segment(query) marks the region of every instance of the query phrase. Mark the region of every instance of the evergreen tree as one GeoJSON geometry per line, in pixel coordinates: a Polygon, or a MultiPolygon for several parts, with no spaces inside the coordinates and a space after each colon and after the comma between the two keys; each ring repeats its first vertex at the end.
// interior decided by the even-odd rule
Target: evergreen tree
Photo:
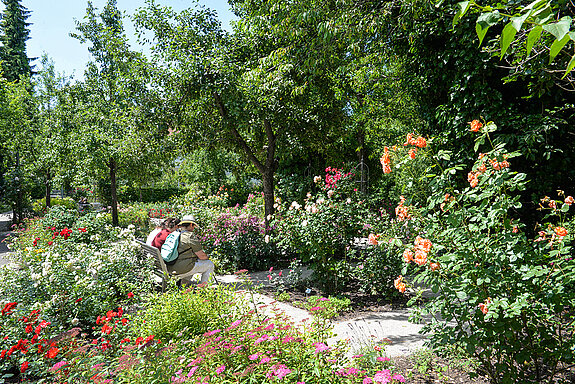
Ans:
{"type": "Polygon", "coordinates": [[[5,6],[0,23],[0,57],[3,76],[10,81],[18,80],[20,75],[30,76],[32,72],[30,63],[33,59],[28,58],[26,52],[26,42],[29,38],[30,31],[28,28],[30,24],[26,22],[31,13],[19,3],[22,0],[2,0],[5,6]]]}

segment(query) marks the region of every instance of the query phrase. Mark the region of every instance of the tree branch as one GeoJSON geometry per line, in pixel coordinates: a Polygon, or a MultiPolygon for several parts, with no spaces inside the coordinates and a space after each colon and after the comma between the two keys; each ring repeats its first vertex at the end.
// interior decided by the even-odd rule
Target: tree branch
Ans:
{"type": "Polygon", "coordinates": [[[215,105],[219,112],[221,117],[226,123],[233,137],[238,145],[246,154],[248,158],[260,172],[260,173],[264,174],[266,168],[255,155],[253,151],[237,130],[233,124],[229,124],[229,117],[226,109],[220,96],[217,91],[214,91],[213,94],[215,105]]]}

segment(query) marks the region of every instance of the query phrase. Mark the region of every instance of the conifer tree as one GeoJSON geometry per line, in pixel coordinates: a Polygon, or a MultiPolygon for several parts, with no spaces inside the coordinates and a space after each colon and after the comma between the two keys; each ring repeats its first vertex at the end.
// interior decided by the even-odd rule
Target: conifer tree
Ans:
{"type": "Polygon", "coordinates": [[[30,63],[33,59],[28,58],[26,52],[26,42],[29,38],[30,31],[28,28],[30,24],[26,22],[31,12],[20,4],[21,0],[2,0],[5,7],[0,22],[0,58],[3,75],[7,80],[12,81],[18,80],[21,75],[31,76],[32,70],[30,63]]]}

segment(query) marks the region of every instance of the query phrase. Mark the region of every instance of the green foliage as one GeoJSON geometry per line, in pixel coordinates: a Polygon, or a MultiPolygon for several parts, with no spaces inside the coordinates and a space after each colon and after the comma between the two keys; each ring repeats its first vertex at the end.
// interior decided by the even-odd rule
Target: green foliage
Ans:
{"type": "Polygon", "coordinates": [[[180,196],[187,192],[187,189],[176,187],[150,187],[142,188],[123,186],[118,189],[118,201],[124,203],[140,202],[143,203],[154,203],[165,202],[176,196],[180,196]]]}
{"type": "Polygon", "coordinates": [[[66,204],[58,205],[60,204],[56,204],[48,210],[41,220],[43,225],[47,228],[53,227],[58,230],[68,227],[69,228],[73,227],[75,223],[79,216],[79,212],[75,206],[71,208],[67,207],[66,204]]]}
{"type": "Polygon", "coordinates": [[[171,290],[164,294],[158,294],[150,295],[146,300],[143,311],[133,321],[133,334],[137,337],[141,336],[154,335],[159,339],[167,342],[187,339],[191,337],[200,335],[212,329],[222,329],[228,327],[231,322],[230,318],[248,311],[246,302],[235,296],[234,291],[222,285],[205,289],[185,290],[171,290]]]}
{"type": "MultiPolygon", "coordinates": [[[[481,43],[488,29],[496,25],[500,22],[507,23],[501,32],[500,41],[500,58],[504,56],[513,42],[523,43],[526,41],[526,52],[525,59],[529,57],[534,45],[550,45],[549,52],[549,62],[550,64],[567,43],[575,40],[575,32],[570,32],[572,18],[568,16],[558,17],[568,6],[562,4],[558,4],[548,1],[537,0],[526,6],[520,5],[499,4],[486,6],[479,5],[472,1],[466,1],[458,3],[459,7],[453,19],[453,26],[470,10],[480,13],[476,23],[476,30],[481,43]],[[516,34],[526,35],[528,29],[528,35],[526,40],[524,36],[516,40],[516,34]]],[[[563,76],[564,79],[573,68],[568,65],[563,76]]]]}
{"type": "MultiPolygon", "coordinates": [[[[365,292],[378,294],[387,297],[393,295],[393,281],[401,272],[403,266],[401,259],[397,254],[398,247],[396,241],[391,241],[387,237],[377,239],[381,244],[378,246],[370,246],[361,252],[361,256],[362,262],[355,269],[355,276],[358,278],[361,289],[365,292]]],[[[391,233],[391,230],[386,231],[391,233]]]]}
{"type": "MultiPolygon", "coordinates": [[[[71,198],[67,197],[62,199],[58,198],[51,198],[50,201],[52,207],[57,206],[62,206],[70,210],[77,209],[77,205],[76,201],[71,198]]],[[[32,211],[39,213],[46,211],[46,204],[45,197],[41,199],[37,200],[32,203],[32,211]]]]}
{"type": "MultiPolygon", "coordinates": [[[[479,156],[467,176],[469,186],[463,189],[454,189],[453,182],[459,167],[450,162],[442,163],[443,154],[435,156],[438,170],[430,184],[432,189],[426,207],[419,208],[404,206],[409,232],[400,235],[408,252],[415,252],[414,264],[405,265],[402,275],[415,275],[413,283],[431,289],[436,295],[427,301],[422,312],[426,314],[441,314],[441,319],[436,318],[424,329],[430,333],[431,344],[437,349],[446,344],[459,346],[478,361],[493,383],[507,383],[511,382],[538,383],[554,378],[556,368],[574,363],[572,355],[573,341],[565,336],[573,331],[572,313],[564,310],[575,305],[575,297],[571,289],[574,263],[571,257],[571,236],[564,227],[564,215],[568,212],[572,197],[563,204],[544,199],[551,207],[550,226],[541,228],[540,237],[535,242],[526,235],[526,228],[514,213],[521,205],[519,193],[527,183],[526,175],[512,170],[514,159],[520,154],[506,152],[505,145],[491,139],[496,126],[490,122],[480,128],[480,133],[476,140],[476,148],[492,147],[479,156]],[[409,245],[413,240],[415,245],[413,250],[409,245]]],[[[395,284],[399,290],[405,289],[400,277],[395,284]]]]}
{"type": "MultiPolygon", "coordinates": [[[[139,205],[132,206],[128,205],[126,206],[119,206],[118,213],[118,226],[124,228],[131,226],[136,228],[136,237],[146,237],[151,226],[148,208],[147,209],[139,205]]],[[[106,213],[105,217],[108,224],[111,225],[113,220],[111,213],[106,213]]]]}

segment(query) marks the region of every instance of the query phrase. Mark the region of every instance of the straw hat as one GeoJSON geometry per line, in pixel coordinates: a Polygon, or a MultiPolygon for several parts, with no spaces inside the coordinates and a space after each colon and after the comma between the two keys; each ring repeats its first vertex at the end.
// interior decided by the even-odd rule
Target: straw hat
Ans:
{"type": "Polygon", "coordinates": [[[193,215],[184,215],[180,221],[179,225],[185,225],[192,224],[197,227],[199,227],[193,215]]]}

